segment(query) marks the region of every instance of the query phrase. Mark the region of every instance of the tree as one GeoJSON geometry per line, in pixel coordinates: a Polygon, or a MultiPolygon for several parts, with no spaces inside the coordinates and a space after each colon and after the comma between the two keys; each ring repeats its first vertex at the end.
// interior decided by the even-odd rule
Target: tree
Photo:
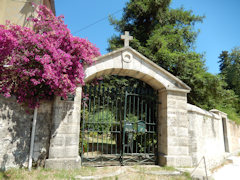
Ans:
{"type": "Polygon", "coordinates": [[[92,59],[100,54],[97,48],[87,40],[72,36],[69,30],[63,21],[63,17],[55,17],[51,11],[44,6],[38,6],[37,9],[38,17],[36,18],[29,19],[33,24],[34,32],[32,29],[8,23],[0,26],[0,93],[3,93],[7,97],[12,95],[16,96],[18,102],[27,104],[30,108],[34,108],[39,105],[39,101],[43,100],[50,99],[54,96],[59,96],[66,97],[68,93],[73,93],[78,84],[83,84],[84,75],[83,66],[92,64],[92,59]]]}
{"type": "MultiPolygon", "coordinates": [[[[203,56],[193,51],[194,47],[193,46],[197,36],[197,32],[194,31],[194,24],[201,21],[205,17],[193,15],[192,11],[187,11],[182,8],[178,9],[172,9],[169,7],[171,2],[170,0],[131,0],[124,9],[123,17],[119,20],[117,20],[111,17],[110,21],[118,32],[122,33],[126,30],[130,31],[134,38],[135,39],[131,42],[131,46],[147,57],[179,78],[189,85],[193,89],[189,97],[190,102],[196,104],[200,105],[205,96],[200,97],[196,97],[196,95],[200,95],[197,88],[193,87],[197,84],[204,84],[202,77],[206,70],[203,59],[203,56]],[[201,102],[195,101],[193,99],[201,99],[201,102]]],[[[118,37],[114,36],[109,40],[109,51],[110,51],[122,46],[122,42],[118,37]]]]}
{"type": "MultiPolygon", "coordinates": [[[[137,50],[162,67],[176,75],[181,75],[182,70],[186,71],[188,70],[184,66],[185,62],[197,60],[201,69],[205,65],[201,61],[201,55],[194,53],[191,49],[198,33],[193,30],[193,24],[202,21],[203,17],[193,15],[191,11],[186,11],[182,8],[178,9],[170,9],[169,7],[171,0],[131,0],[124,9],[124,14],[121,20],[110,18],[110,21],[117,31],[121,33],[128,29],[134,37],[134,39],[131,45],[133,48],[137,50]]],[[[117,37],[112,37],[109,42],[110,45],[109,50],[113,50],[122,45],[122,41],[117,37]]]]}
{"type": "Polygon", "coordinates": [[[220,68],[221,74],[224,74],[227,67],[230,65],[229,59],[228,55],[229,57],[228,51],[222,51],[222,52],[219,57],[220,60],[218,61],[220,64],[220,68]]]}
{"type": "MultiPolygon", "coordinates": [[[[188,96],[188,101],[191,103],[206,109],[210,109],[218,107],[224,107],[228,106],[232,107],[236,100],[235,94],[230,90],[225,90],[226,84],[221,76],[216,76],[208,73],[205,65],[204,56],[194,51],[194,44],[199,31],[195,31],[194,25],[203,21],[203,16],[194,15],[192,11],[188,11],[183,8],[175,9],[171,9],[170,6],[171,0],[130,0],[126,5],[121,19],[119,20],[110,17],[110,23],[114,26],[115,30],[122,34],[125,31],[129,31],[134,38],[131,42],[131,46],[157,64],[167,70],[190,86],[192,90],[188,96]]],[[[109,42],[109,51],[115,50],[117,48],[122,47],[123,43],[119,36],[112,36],[109,42]]],[[[132,81],[129,83],[133,84],[132,81]]]]}
{"type": "Polygon", "coordinates": [[[230,89],[234,90],[236,94],[240,97],[240,77],[239,79],[240,73],[240,47],[235,47],[229,54],[228,51],[222,51],[222,52],[219,57],[220,61],[219,59],[221,73],[225,79],[228,85],[227,88],[230,89]]]}

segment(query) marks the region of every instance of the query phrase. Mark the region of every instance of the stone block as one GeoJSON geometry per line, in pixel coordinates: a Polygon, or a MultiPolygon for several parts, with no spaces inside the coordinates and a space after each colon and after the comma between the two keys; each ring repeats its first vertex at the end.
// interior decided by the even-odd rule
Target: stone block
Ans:
{"type": "MultiPolygon", "coordinates": [[[[124,62],[123,62],[122,66],[124,70],[125,69],[127,70],[134,69],[133,66],[133,62],[128,63],[124,62]]],[[[123,76],[126,76],[128,74],[123,74],[123,76]]]]}
{"type": "Polygon", "coordinates": [[[168,99],[167,104],[168,107],[176,107],[177,101],[174,99],[168,99]]]}
{"type": "Polygon", "coordinates": [[[178,101],[175,108],[179,110],[187,110],[187,103],[180,103],[178,101]]]}
{"type": "Polygon", "coordinates": [[[100,63],[96,64],[97,73],[101,72],[101,71],[105,70],[105,64],[103,63],[100,63]]]}
{"type": "MultiPolygon", "coordinates": [[[[105,63],[105,70],[104,74],[110,74],[106,72],[106,71],[110,72],[108,71],[112,71],[111,70],[114,66],[115,61],[113,60],[108,59],[107,61],[109,62],[105,63]]],[[[119,62],[119,61],[118,60],[118,62],[119,62]]]]}
{"type": "Polygon", "coordinates": [[[168,135],[171,136],[186,137],[189,135],[188,128],[184,127],[180,127],[170,126],[168,128],[168,135]]]}
{"type": "Polygon", "coordinates": [[[140,79],[141,81],[148,82],[152,81],[154,79],[150,76],[148,75],[150,74],[146,74],[145,76],[140,79]]]}
{"type": "Polygon", "coordinates": [[[75,157],[79,155],[78,152],[79,154],[79,149],[78,145],[73,145],[71,146],[66,146],[65,151],[65,155],[64,153],[65,156],[63,157],[75,157]]]}
{"type": "Polygon", "coordinates": [[[192,158],[189,156],[173,156],[165,155],[167,156],[160,155],[159,157],[159,161],[158,161],[160,165],[168,166],[177,167],[192,167],[192,158]]]}
{"type": "Polygon", "coordinates": [[[56,130],[58,134],[76,134],[80,131],[79,130],[80,127],[76,125],[60,125],[56,130]]]}
{"type": "Polygon", "coordinates": [[[52,146],[63,146],[64,144],[64,137],[54,137],[56,138],[52,138],[51,143],[52,146]]]}
{"type": "Polygon", "coordinates": [[[168,139],[168,145],[173,146],[188,146],[189,144],[189,138],[187,137],[173,137],[169,136],[168,139]]]}
{"type": "Polygon", "coordinates": [[[133,68],[136,70],[140,69],[142,64],[141,61],[142,60],[136,59],[135,58],[137,57],[133,56],[133,68]]]}
{"type": "Polygon", "coordinates": [[[51,146],[50,150],[49,151],[49,157],[52,158],[72,158],[77,156],[78,154],[79,148],[78,150],[78,145],[74,145],[76,146],[69,146],[59,147],[51,146]]]}
{"type": "Polygon", "coordinates": [[[120,76],[128,75],[130,72],[131,71],[127,69],[123,69],[117,74],[120,76]]]}
{"type": "Polygon", "coordinates": [[[170,146],[169,143],[167,148],[168,150],[168,155],[188,155],[189,153],[189,147],[187,146],[170,146]]]}
{"type": "Polygon", "coordinates": [[[113,68],[112,72],[111,73],[112,75],[116,75],[122,70],[118,68],[113,68]]]}
{"type": "Polygon", "coordinates": [[[150,68],[142,65],[140,71],[144,74],[149,74],[150,69],[148,69],[150,68]]]}
{"type": "Polygon", "coordinates": [[[168,99],[180,99],[185,100],[183,99],[187,100],[187,93],[183,92],[175,91],[169,91],[167,92],[168,96],[168,99]]]}
{"type": "Polygon", "coordinates": [[[66,136],[65,139],[65,145],[67,146],[78,145],[79,143],[79,137],[77,136],[66,136]]]}
{"type": "Polygon", "coordinates": [[[92,66],[88,67],[85,71],[86,78],[87,78],[92,75],[96,73],[97,71],[96,67],[95,66],[92,66]]]}
{"type": "Polygon", "coordinates": [[[79,156],[75,158],[69,158],[53,159],[47,159],[45,164],[45,168],[54,169],[77,169],[81,167],[81,159],[79,156]]]}
{"type": "Polygon", "coordinates": [[[64,155],[65,153],[65,147],[58,147],[51,145],[49,151],[49,158],[62,158],[66,156],[64,155]]]}
{"type": "Polygon", "coordinates": [[[174,127],[182,127],[187,128],[189,127],[189,123],[187,118],[183,116],[178,116],[168,115],[168,126],[171,127],[171,126],[174,127]]]}

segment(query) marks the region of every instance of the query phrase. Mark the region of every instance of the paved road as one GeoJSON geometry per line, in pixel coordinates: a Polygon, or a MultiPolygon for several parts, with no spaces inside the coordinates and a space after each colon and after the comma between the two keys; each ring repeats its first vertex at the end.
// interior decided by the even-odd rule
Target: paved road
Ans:
{"type": "Polygon", "coordinates": [[[212,177],[216,180],[240,180],[240,156],[233,156],[228,158],[229,159],[233,161],[233,163],[229,164],[226,165],[219,169],[214,173],[213,172],[212,177]]]}

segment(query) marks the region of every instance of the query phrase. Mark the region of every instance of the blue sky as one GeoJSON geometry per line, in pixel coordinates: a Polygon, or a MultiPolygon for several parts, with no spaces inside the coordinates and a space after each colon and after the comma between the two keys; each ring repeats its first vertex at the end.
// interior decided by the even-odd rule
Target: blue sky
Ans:
{"type": "MultiPolygon", "coordinates": [[[[205,15],[206,17],[202,23],[195,26],[195,28],[200,30],[195,46],[196,46],[196,51],[205,54],[206,65],[208,69],[208,71],[215,74],[219,72],[218,57],[222,50],[226,50],[230,51],[236,46],[240,46],[240,0],[173,0],[171,6],[173,8],[177,8],[182,6],[187,10],[192,10],[194,14],[201,15],[205,15]]],[[[100,49],[101,54],[106,54],[108,45],[107,41],[112,35],[117,33],[109,23],[107,18],[109,14],[116,12],[113,17],[120,18],[122,14],[122,10],[128,0],[72,0],[70,1],[62,0],[55,1],[57,15],[65,15],[65,22],[68,26],[68,27],[75,36],[86,38],[94,44],[100,49]]]]}

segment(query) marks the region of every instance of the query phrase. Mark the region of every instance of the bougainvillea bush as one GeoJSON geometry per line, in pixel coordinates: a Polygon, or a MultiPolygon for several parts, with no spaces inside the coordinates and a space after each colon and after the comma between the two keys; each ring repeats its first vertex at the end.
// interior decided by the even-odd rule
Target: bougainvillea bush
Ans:
{"type": "Polygon", "coordinates": [[[92,64],[92,59],[100,54],[97,48],[87,40],[72,36],[69,30],[63,21],[63,16],[55,17],[51,11],[44,6],[36,6],[38,16],[35,18],[27,19],[33,23],[33,29],[16,25],[13,25],[8,22],[4,25],[0,25],[0,93],[4,94],[5,97],[16,96],[18,102],[27,104],[29,107],[34,108],[38,106],[40,101],[50,99],[55,95],[58,96],[66,97],[68,93],[73,93],[78,84],[84,84],[84,73],[83,66],[92,64]]]}

